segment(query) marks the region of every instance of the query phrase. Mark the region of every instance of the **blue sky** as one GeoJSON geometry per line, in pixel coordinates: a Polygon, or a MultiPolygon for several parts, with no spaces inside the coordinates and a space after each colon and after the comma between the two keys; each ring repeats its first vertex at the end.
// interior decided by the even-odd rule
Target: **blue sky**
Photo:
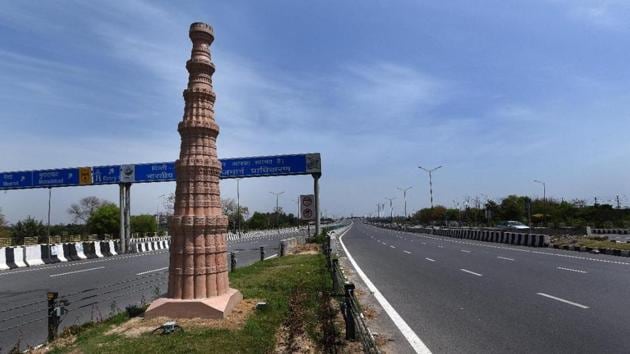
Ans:
{"type": "MultiPolygon", "coordinates": [[[[630,51],[630,2],[596,0],[459,1],[231,1],[227,2],[71,1],[1,1],[0,11],[0,171],[173,160],[177,158],[180,140],[175,128],[183,113],[182,91],[188,78],[184,66],[191,50],[187,34],[189,23],[202,20],[214,26],[216,39],[211,48],[217,71],[214,78],[217,120],[221,127],[218,148],[221,157],[310,152],[323,154],[322,207],[329,215],[374,214],[378,202],[395,195],[394,212],[400,214],[402,197],[395,187],[414,186],[408,193],[408,210],[429,206],[427,177],[416,166],[446,166],[434,174],[435,202],[451,206],[467,197],[498,198],[514,193],[540,197],[542,190],[532,179],[545,180],[551,197],[610,200],[618,194],[630,205],[630,51]]],[[[310,176],[245,180],[241,184],[242,203],[256,210],[272,210],[276,200],[268,191],[285,191],[280,204],[290,212],[296,209],[296,197],[312,188],[310,176]]],[[[0,192],[0,207],[12,223],[27,215],[45,219],[47,190],[0,192]]],[[[53,190],[53,223],[70,221],[65,211],[72,202],[90,194],[117,201],[117,186],[53,190]]],[[[174,191],[174,183],[133,186],[132,213],[154,213],[160,206],[160,195],[174,191]]],[[[224,181],[221,187],[223,197],[235,197],[235,181],[224,181]]]]}

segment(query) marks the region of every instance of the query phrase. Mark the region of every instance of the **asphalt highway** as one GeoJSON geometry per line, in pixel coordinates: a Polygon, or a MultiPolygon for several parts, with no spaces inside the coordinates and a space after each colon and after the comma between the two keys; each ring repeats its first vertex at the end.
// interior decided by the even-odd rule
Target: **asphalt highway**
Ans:
{"type": "Polygon", "coordinates": [[[356,222],[342,239],[351,255],[363,271],[412,330],[433,353],[630,353],[630,262],[627,258],[588,254],[544,248],[523,247],[388,230],[356,222]]]}
{"type": "MultiPolygon", "coordinates": [[[[166,292],[168,261],[168,249],[150,252],[124,255],[10,270],[0,272],[0,353],[7,353],[19,340],[21,349],[45,343],[47,334],[47,306],[46,295],[48,291],[59,292],[59,297],[69,300],[68,311],[63,317],[60,328],[108,318],[113,313],[123,311],[126,306],[147,303],[166,292]]],[[[265,248],[265,258],[277,256],[279,249],[279,240],[293,235],[279,234],[253,240],[238,240],[228,242],[228,250],[236,254],[238,268],[260,260],[260,245],[265,248]]]]}

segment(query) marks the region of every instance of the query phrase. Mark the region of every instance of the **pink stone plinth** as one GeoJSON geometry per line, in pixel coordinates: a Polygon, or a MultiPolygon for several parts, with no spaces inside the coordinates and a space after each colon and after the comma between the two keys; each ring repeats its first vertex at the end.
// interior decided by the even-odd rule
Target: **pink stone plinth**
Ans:
{"type": "Polygon", "coordinates": [[[149,319],[158,317],[179,318],[223,319],[227,317],[233,309],[242,299],[242,294],[236,289],[229,288],[225,293],[221,295],[203,299],[192,299],[188,300],[167,298],[161,298],[153,301],[145,313],[145,319],[149,319]]]}

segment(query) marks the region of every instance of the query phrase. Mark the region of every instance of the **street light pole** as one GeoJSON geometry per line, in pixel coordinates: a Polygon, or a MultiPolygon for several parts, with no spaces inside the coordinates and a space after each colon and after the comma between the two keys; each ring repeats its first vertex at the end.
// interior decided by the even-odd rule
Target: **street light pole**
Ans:
{"type": "Polygon", "coordinates": [[[390,222],[393,222],[393,206],[392,202],[397,198],[391,198],[385,197],[386,200],[389,200],[390,208],[390,222]]]}
{"type": "Polygon", "coordinates": [[[405,220],[407,217],[407,207],[406,198],[406,194],[409,189],[412,189],[412,186],[411,186],[404,188],[398,187],[397,189],[403,192],[404,204],[404,212],[405,220]]]}
{"type": "Polygon", "coordinates": [[[276,196],[276,211],[275,209],[276,215],[276,224],[278,232],[279,232],[279,196],[283,194],[285,192],[283,191],[281,192],[269,192],[272,194],[276,196]]]}
{"type": "Polygon", "coordinates": [[[542,184],[543,188],[543,201],[546,202],[546,183],[542,181],[538,180],[534,180],[533,182],[537,183],[542,184]]]}
{"type": "Polygon", "coordinates": [[[433,209],[433,205],[432,186],[432,172],[433,172],[443,167],[444,166],[439,166],[432,169],[428,169],[421,166],[419,166],[417,167],[427,172],[429,176],[430,193],[430,197],[431,209],[433,209]]]}

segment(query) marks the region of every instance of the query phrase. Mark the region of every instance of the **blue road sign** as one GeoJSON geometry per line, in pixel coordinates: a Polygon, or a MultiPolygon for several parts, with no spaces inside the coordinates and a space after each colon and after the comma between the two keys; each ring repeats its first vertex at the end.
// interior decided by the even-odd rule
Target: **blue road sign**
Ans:
{"type": "Polygon", "coordinates": [[[19,171],[17,172],[10,172],[0,173],[0,189],[9,189],[32,188],[33,186],[33,171],[19,171]]]}
{"type": "Polygon", "coordinates": [[[97,166],[92,168],[93,184],[97,185],[104,184],[115,184],[119,183],[120,179],[120,165],[114,165],[110,166],[97,166]]]}
{"type": "Polygon", "coordinates": [[[79,168],[66,168],[62,169],[44,170],[33,171],[33,187],[37,188],[48,187],[53,187],[74,186],[79,185],[79,168]]]}
{"type": "Polygon", "coordinates": [[[175,181],[175,162],[162,162],[164,163],[159,163],[139,164],[135,165],[135,182],[143,183],[144,182],[160,182],[175,181]]]}
{"type": "MultiPolygon", "coordinates": [[[[121,165],[99,166],[91,167],[92,179],[81,184],[79,177],[79,168],[8,172],[0,172],[0,190],[13,189],[57,187],[95,184],[96,185],[128,183],[168,182],[176,180],[175,162],[161,162],[159,163],[150,163],[121,165]]],[[[320,153],[311,154],[287,155],[252,157],[222,159],[222,172],[220,178],[224,179],[290,175],[321,174],[320,153]]]]}
{"type": "Polygon", "coordinates": [[[302,154],[298,155],[292,155],[270,156],[242,158],[226,159],[221,159],[222,167],[221,179],[235,178],[260,177],[266,176],[295,175],[317,173],[321,172],[319,154],[302,154]]]}

